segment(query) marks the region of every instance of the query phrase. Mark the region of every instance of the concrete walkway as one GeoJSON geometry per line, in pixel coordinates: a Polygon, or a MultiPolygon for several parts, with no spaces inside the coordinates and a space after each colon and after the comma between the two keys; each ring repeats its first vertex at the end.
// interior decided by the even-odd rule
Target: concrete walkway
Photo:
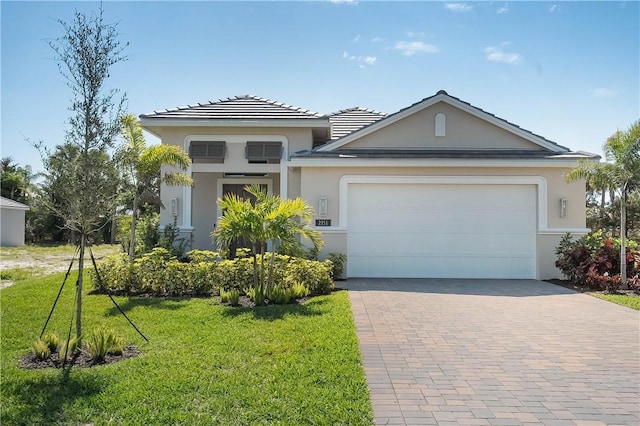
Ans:
{"type": "Polygon", "coordinates": [[[640,425],[640,312],[546,283],[533,280],[440,280],[350,279],[341,286],[349,290],[373,406],[376,424],[503,425],[539,424],[552,425],[640,425]]]}

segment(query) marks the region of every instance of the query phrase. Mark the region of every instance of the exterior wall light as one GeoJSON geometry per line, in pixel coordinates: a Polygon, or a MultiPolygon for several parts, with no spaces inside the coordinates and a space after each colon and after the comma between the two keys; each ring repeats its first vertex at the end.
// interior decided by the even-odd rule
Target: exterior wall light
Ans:
{"type": "Polygon", "coordinates": [[[565,198],[560,198],[559,201],[559,217],[563,218],[567,216],[567,199],[565,198]]]}
{"type": "Polygon", "coordinates": [[[319,197],[318,204],[318,216],[321,217],[326,217],[328,214],[328,198],[325,196],[321,197],[319,197]]]}
{"type": "Polygon", "coordinates": [[[178,198],[171,198],[170,201],[170,215],[174,217],[177,217],[178,215],[178,198]]]}

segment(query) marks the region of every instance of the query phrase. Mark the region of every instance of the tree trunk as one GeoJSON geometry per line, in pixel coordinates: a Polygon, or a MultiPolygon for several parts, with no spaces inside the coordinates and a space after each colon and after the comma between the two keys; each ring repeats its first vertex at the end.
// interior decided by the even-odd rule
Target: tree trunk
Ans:
{"type": "Polygon", "coordinates": [[[621,289],[628,289],[627,283],[626,252],[626,243],[625,239],[626,235],[626,188],[623,188],[621,199],[621,205],[620,209],[621,213],[620,222],[620,269],[621,289]]]}
{"type": "Polygon", "coordinates": [[[81,234],[80,247],[80,251],[79,255],[77,289],[76,300],[76,336],[79,340],[82,333],[82,302],[83,280],[84,259],[84,255],[86,242],[86,236],[83,230],[81,234]]]}
{"type": "Polygon", "coordinates": [[[112,219],[111,227],[110,244],[114,245],[116,241],[117,225],[117,207],[115,207],[112,219]]]}
{"type": "Polygon", "coordinates": [[[129,256],[132,261],[135,256],[135,246],[136,242],[135,240],[136,222],[137,216],[138,202],[137,195],[134,195],[132,213],[131,226],[129,246],[129,256]]]}

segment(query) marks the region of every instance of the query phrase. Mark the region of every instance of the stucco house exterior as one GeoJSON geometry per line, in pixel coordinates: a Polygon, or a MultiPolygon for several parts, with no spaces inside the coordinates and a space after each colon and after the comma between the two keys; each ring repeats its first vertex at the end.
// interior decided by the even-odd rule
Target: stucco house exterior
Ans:
{"type": "Polygon", "coordinates": [[[25,244],[25,212],[29,210],[29,206],[23,204],[13,200],[4,197],[0,197],[0,246],[4,247],[21,246],[25,244]]]}
{"type": "Polygon", "coordinates": [[[141,126],[165,142],[183,147],[194,160],[189,172],[195,181],[194,187],[161,187],[162,201],[167,208],[161,212],[161,224],[176,222],[182,232],[192,237],[194,249],[215,249],[210,236],[221,213],[215,201],[228,192],[240,193],[245,185],[258,183],[282,197],[302,197],[316,209],[315,227],[324,235],[325,247],[322,253],[337,252],[347,254],[347,277],[529,278],[547,279],[561,276],[554,264],[554,250],[564,233],[584,234],[589,231],[585,227],[585,182],[566,183],[564,175],[581,158],[598,160],[599,156],[569,149],[441,91],[391,115],[363,108],[352,108],[324,115],[255,96],[241,96],[140,115],[141,126]]]}

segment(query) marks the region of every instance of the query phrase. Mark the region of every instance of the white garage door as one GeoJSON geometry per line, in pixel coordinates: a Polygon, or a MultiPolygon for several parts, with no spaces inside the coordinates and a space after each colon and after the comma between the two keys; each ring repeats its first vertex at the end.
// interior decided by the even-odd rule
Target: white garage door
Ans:
{"type": "Polygon", "coordinates": [[[350,184],[348,188],[347,224],[348,228],[348,277],[443,278],[535,278],[536,262],[536,194],[534,185],[436,184],[350,184]]]}

